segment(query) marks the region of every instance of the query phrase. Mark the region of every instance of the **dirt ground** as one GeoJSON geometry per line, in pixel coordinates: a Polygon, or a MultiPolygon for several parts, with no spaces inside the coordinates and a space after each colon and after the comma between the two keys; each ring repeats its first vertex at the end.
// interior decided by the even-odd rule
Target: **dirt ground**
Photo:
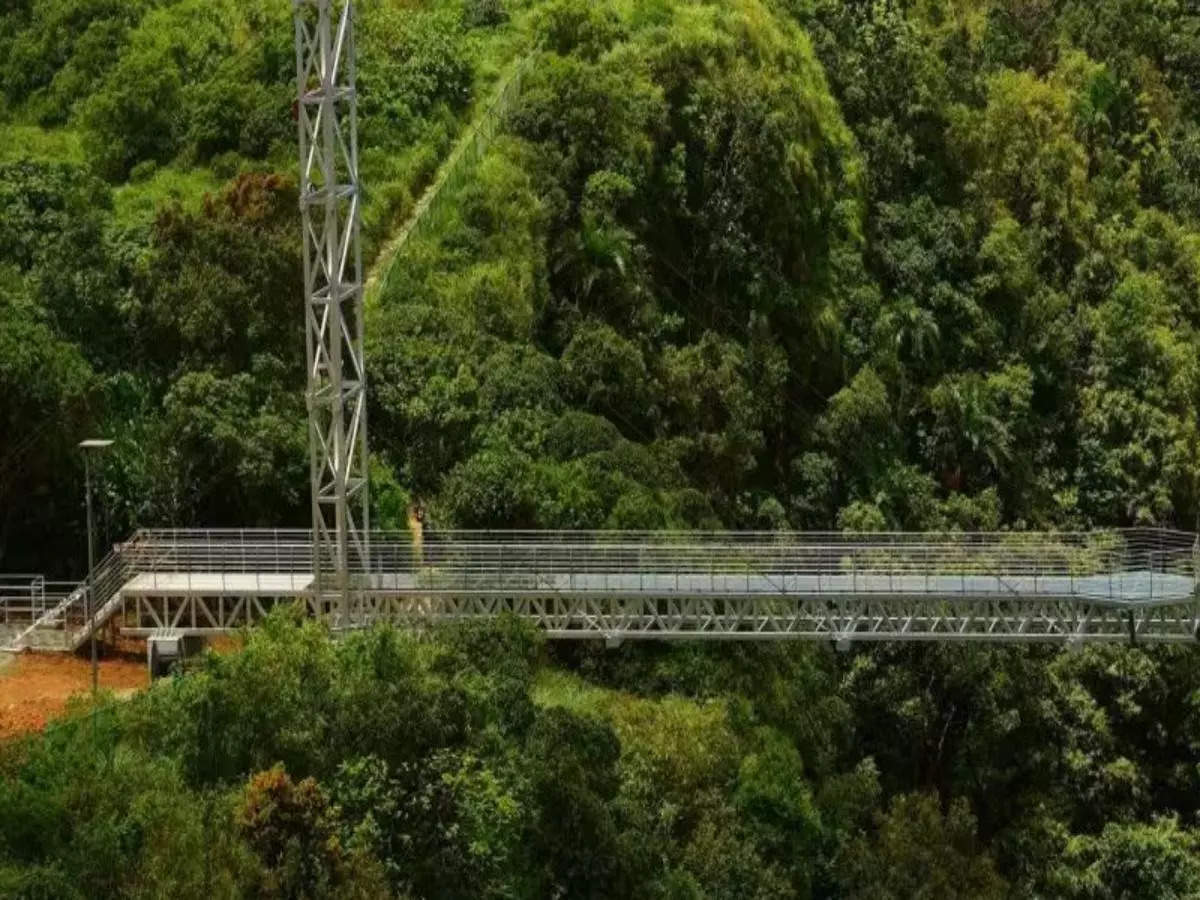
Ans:
{"type": "MultiPolygon", "coordinates": [[[[38,653],[0,654],[0,739],[20,733],[42,729],[47,722],[63,712],[71,695],[91,690],[91,665],[86,650],[80,654],[38,653]]],[[[106,647],[99,664],[99,680],[101,688],[121,694],[145,687],[149,681],[144,643],[123,640],[115,647],[106,647]]]]}

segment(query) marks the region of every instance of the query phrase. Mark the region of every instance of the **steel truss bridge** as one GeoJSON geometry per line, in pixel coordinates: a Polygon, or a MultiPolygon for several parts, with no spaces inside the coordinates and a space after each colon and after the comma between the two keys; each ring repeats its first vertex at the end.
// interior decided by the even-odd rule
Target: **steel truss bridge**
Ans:
{"type": "Polygon", "coordinates": [[[353,571],[351,596],[315,589],[313,533],[306,530],[144,530],[114,549],[93,571],[94,602],[89,609],[86,585],[55,584],[35,576],[0,576],[0,644],[11,650],[31,648],[75,649],[106,623],[126,634],[215,635],[253,626],[279,604],[297,605],[337,630],[385,622],[414,626],[508,615],[533,622],[552,638],[761,640],[802,639],[835,641],[842,649],[855,641],[910,640],[1022,642],[1193,641],[1200,635],[1199,546],[1195,533],[1148,529],[1071,533],[832,533],[437,531],[416,540],[406,532],[371,534],[369,563],[353,571]]]}

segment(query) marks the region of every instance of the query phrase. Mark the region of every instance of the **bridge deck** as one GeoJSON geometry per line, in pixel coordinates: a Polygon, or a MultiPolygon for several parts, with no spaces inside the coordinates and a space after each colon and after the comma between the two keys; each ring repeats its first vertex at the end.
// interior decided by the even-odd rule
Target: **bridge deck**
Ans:
{"type": "Polygon", "coordinates": [[[531,621],[554,638],[778,639],[887,640],[974,640],[1020,642],[1083,642],[1137,639],[1154,642],[1195,640],[1200,624],[1193,578],[1170,573],[1138,571],[1089,576],[909,575],[858,573],[830,575],[670,573],[552,573],[539,575],[498,571],[491,573],[396,573],[359,579],[360,594],[348,611],[313,596],[310,576],[203,573],[146,573],[133,578],[124,589],[123,629],[131,634],[150,634],[164,628],[190,634],[215,634],[254,625],[278,603],[302,599],[311,614],[351,628],[376,622],[423,623],[476,619],[508,614],[531,621]]]}
{"type": "Polygon", "coordinates": [[[515,615],[532,621],[553,637],[818,638],[848,640],[1194,640],[1200,628],[1199,543],[1195,534],[1145,529],[1085,533],[891,534],[543,532],[434,532],[414,540],[408,533],[373,533],[368,550],[352,559],[350,602],[334,596],[331,576],[315,591],[313,546],[307,530],[143,530],[108,555],[93,575],[95,602],[90,613],[84,585],[52,590],[23,576],[11,601],[13,610],[43,610],[9,646],[32,646],[48,635],[69,650],[111,616],[126,631],[145,634],[164,628],[206,635],[253,625],[280,603],[304,602],[310,614],[345,628],[381,621],[420,623],[515,615]]]}
{"type": "MultiPolygon", "coordinates": [[[[1194,578],[1178,574],[1137,571],[1075,577],[1068,575],[921,575],[865,572],[834,574],[659,572],[552,573],[538,574],[500,570],[492,572],[448,573],[394,573],[360,578],[356,586],[371,593],[416,596],[441,593],[485,595],[578,595],[672,597],[794,596],[799,595],[832,596],[872,595],[890,597],[1033,597],[1079,599],[1122,606],[1178,603],[1190,599],[1197,588],[1194,578]]],[[[125,596],[228,596],[300,597],[312,593],[312,573],[149,572],[134,576],[121,588],[125,596]]]]}
{"type": "Polygon", "coordinates": [[[230,597],[253,596],[278,597],[284,596],[297,597],[310,592],[313,581],[313,573],[261,573],[149,572],[136,575],[123,585],[120,592],[127,597],[142,596],[223,596],[230,597]]]}

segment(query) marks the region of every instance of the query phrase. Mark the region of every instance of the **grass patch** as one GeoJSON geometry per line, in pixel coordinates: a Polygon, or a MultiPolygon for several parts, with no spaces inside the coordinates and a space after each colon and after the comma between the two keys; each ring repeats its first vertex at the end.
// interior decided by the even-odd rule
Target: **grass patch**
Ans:
{"type": "Polygon", "coordinates": [[[604,715],[613,702],[621,696],[632,699],[631,695],[623,695],[616,691],[596,686],[573,674],[562,670],[544,667],[538,671],[532,693],[535,704],[544,708],[561,707],[578,714],[604,715]]]}
{"type": "MultiPolygon", "coordinates": [[[[465,40],[474,69],[470,103],[454,112],[444,107],[431,113],[419,141],[404,148],[363,143],[360,150],[364,194],[363,223],[363,255],[368,268],[375,268],[396,231],[404,226],[425,190],[432,184],[440,168],[493,100],[496,87],[518,59],[529,53],[532,47],[532,27],[535,4],[530,0],[516,0],[508,4],[509,21],[495,27],[471,29],[465,40]]],[[[453,2],[446,4],[457,10],[460,4],[453,2]]]]}
{"type": "Polygon", "coordinates": [[[732,761],[741,758],[741,742],[730,722],[728,705],[723,701],[700,701],[676,695],[648,698],[593,685],[578,676],[559,670],[545,668],[538,672],[532,694],[535,703],[544,708],[564,708],[575,714],[600,718],[612,726],[621,744],[622,767],[626,778],[645,785],[656,784],[681,796],[733,777],[732,761]]]}
{"type": "Polygon", "coordinates": [[[114,210],[117,222],[124,225],[135,224],[153,219],[157,211],[164,206],[177,205],[189,211],[198,210],[205,195],[217,192],[223,183],[211,170],[198,168],[180,169],[165,167],[158,170],[144,180],[123,185],[115,189],[113,195],[114,210]]]}
{"type": "Polygon", "coordinates": [[[80,136],[77,132],[67,129],[45,129],[35,125],[8,124],[0,126],[0,163],[8,163],[23,159],[80,164],[86,162],[80,136]]]}

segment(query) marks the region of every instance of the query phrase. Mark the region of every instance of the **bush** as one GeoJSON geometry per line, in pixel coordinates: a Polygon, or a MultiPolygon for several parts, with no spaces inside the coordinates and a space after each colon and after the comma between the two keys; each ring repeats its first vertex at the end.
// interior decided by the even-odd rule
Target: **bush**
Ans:
{"type": "Polygon", "coordinates": [[[387,139],[412,140],[417,122],[429,114],[435,105],[443,103],[454,109],[461,109],[470,100],[473,72],[458,20],[439,13],[426,13],[388,6],[363,20],[360,37],[361,66],[358,73],[359,111],[377,133],[386,133],[378,127],[385,124],[387,139]]]}
{"type": "Polygon", "coordinates": [[[550,428],[546,438],[547,452],[557,460],[568,460],[600,451],[613,449],[621,438],[620,432],[609,420],[597,415],[571,410],[559,417],[550,428]]]}
{"type": "Polygon", "coordinates": [[[557,0],[546,8],[540,23],[548,48],[561,55],[575,54],[586,59],[595,60],[624,35],[624,30],[613,7],[584,0],[557,0]]]}
{"type": "Polygon", "coordinates": [[[475,527],[527,528],[535,525],[536,504],[533,462],[524,454],[501,450],[483,450],[458,466],[447,477],[442,496],[455,526],[470,528],[475,527]]]}
{"type": "Polygon", "coordinates": [[[508,21],[509,15],[502,0],[464,0],[462,12],[462,22],[465,28],[493,27],[508,21]]]}
{"type": "Polygon", "coordinates": [[[167,56],[143,52],[124,57],[103,89],[94,94],[83,104],[81,121],[85,131],[84,146],[97,171],[105,177],[115,181],[125,179],[134,165],[145,160],[165,162],[176,153],[184,127],[180,112],[183,93],[180,72],[167,56]]]}

